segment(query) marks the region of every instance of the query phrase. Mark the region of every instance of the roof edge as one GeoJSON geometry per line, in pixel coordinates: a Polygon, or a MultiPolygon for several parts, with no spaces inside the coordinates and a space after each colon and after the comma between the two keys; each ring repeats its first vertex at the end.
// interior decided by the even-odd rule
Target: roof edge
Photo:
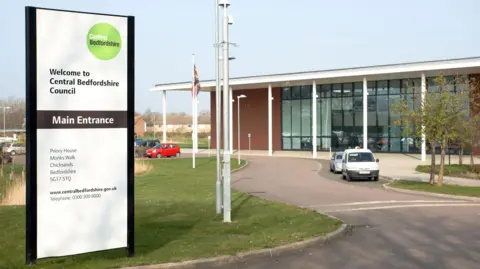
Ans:
{"type": "MultiPolygon", "coordinates": [[[[474,56],[476,57],[453,58],[444,59],[440,60],[418,61],[414,62],[407,62],[390,64],[374,65],[332,69],[315,70],[295,72],[283,73],[270,74],[247,76],[237,77],[233,77],[229,80],[239,80],[261,78],[273,77],[288,76],[303,75],[321,73],[337,72],[348,71],[360,71],[363,69],[367,70],[370,69],[374,69],[402,67],[406,67],[418,65],[439,64],[446,64],[450,63],[459,62],[478,61],[480,67],[480,56],[474,56]]],[[[156,84],[149,91],[165,91],[185,89],[185,85],[191,85],[192,81],[187,81],[183,82],[176,82],[156,84]]],[[[215,83],[215,79],[211,79],[207,80],[201,80],[202,83],[205,84],[215,83]]]]}

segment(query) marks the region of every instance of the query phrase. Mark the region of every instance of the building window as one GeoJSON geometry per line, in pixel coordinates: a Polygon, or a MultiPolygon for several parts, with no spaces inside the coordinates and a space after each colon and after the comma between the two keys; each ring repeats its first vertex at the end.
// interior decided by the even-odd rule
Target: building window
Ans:
{"type": "Polygon", "coordinates": [[[341,95],[346,96],[352,96],[353,94],[353,84],[351,83],[344,83],[343,86],[343,94],[341,95]]]}
{"type": "Polygon", "coordinates": [[[355,82],[354,85],[354,95],[357,96],[363,96],[363,82],[355,82]]]}
{"type": "Polygon", "coordinates": [[[312,97],[312,86],[301,86],[301,98],[304,99],[311,99],[312,97]]]}
{"type": "MultiPolygon", "coordinates": [[[[421,79],[419,78],[372,81],[367,81],[367,114],[368,148],[377,152],[405,152],[416,153],[420,151],[418,144],[419,138],[404,134],[400,117],[391,107],[402,100],[406,100],[412,109],[421,109],[421,79]]],[[[354,82],[331,84],[317,84],[316,122],[317,134],[317,150],[342,150],[362,146],[363,136],[363,82],[354,82]]],[[[282,88],[282,150],[312,150],[312,85],[307,85],[282,88]]],[[[448,86],[448,90],[454,90],[469,86],[464,83],[452,83],[448,86]]],[[[436,89],[432,78],[427,78],[427,89],[431,91],[436,89]]],[[[446,78],[451,82],[454,78],[446,78]]]]}
{"type": "Polygon", "coordinates": [[[389,93],[390,95],[395,94],[401,94],[401,80],[390,80],[389,83],[389,93]]]}
{"type": "Polygon", "coordinates": [[[312,86],[293,86],[295,87],[283,88],[282,92],[282,149],[287,150],[306,150],[311,147],[312,122],[311,121],[312,117],[311,113],[312,113],[311,105],[312,101],[312,86]]]}
{"type": "Polygon", "coordinates": [[[292,136],[300,136],[301,134],[301,100],[293,100],[292,103],[292,110],[291,114],[292,122],[292,129],[291,127],[292,132],[292,136]]]}
{"type": "Polygon", "coordinates": [[[291,98],[291,88],[289,87],[286,87],[282,88],[282,99],[285,100],[290,100],[291,98]]]}
{"type": "Polygon", "coordinates": [[[293,102],[289,100],[286,100],[282,101],[282,136],[291,136],[292,131],[292,127],[291,108],[291,102],[293,102]]]}
{"type": "Polygon", "coordinates": [[[301,87],[299,86],[294,86],[296,87],[292,87],[292,93],[291,98],[294,99],[300,99],[301,97],[301,87]]]}
{"type": "Polygon", "coordinates": [[[388,93],[388,81],[384,80],[382,81],[377,81],[376,85],[377,95],[387,95],[388,93]]]}
{"type": "Polygon", "coordinates": [[[341,97],[342,95],[342,85],[340,84],[333,84],[332,87],[332,97],[341,97]]]}
{"type": "Polygon", "coordinates": [[[311,136],[312,127],[311,122],[312,115],[311,106],[311,100],[301,100],[301,136],[307,136],[307,137],[311,136]]]}

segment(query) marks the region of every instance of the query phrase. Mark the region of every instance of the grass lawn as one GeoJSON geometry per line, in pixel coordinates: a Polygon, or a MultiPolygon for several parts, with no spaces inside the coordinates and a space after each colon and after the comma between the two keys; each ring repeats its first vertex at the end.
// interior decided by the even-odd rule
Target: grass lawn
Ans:
{"type": "MultiPolygon", "coordinates": [[[[183,148],[186,149],[191,149],[193,148],[193,144],[191,143],[180,143],[178,144],[181,149],[183,148]]],[[[200,142],[199,140],[198,149],[208,149],[208,144],[204,144],[200,143],[200,142]]]]}
{"type": "MultiPolygon", "coordinates": [[[[473,165],[473,168],[469,165],[462,165],[455,164],[451,165],[445,165],[444,170],[444,174],[445,176],[449,176],[465,178],[476,179],[480,179],[480,164],[473,165]]],[[[424,173],[430,173],[430,170],[431,166],[429,165],[419,165],[416,167],[416,171],[424,173]]],[[[440,165],[436,165],[435,168],[435,173],[438,174],[440,165]]]]}
{"type": "MultiPolygon", "coordinates": [[[[178,143],[180,148],[189,148],[189,149],[193,148],[193,145],[191,139],[172,139],[178,143]]],[[[208,149],[208,139],[204,138],[199,138],[198,141],[198,148],[201,149],[208,149]]]]}
{"type": "Polygon", "coordinates": [[[480,187],[472,187],[453,185],[448,185],[438,186],[432,185],[426,182],[418,182],[399,180],[401,181],[396,181],[388,186],[399,188],[411,190],[438,193],[443,194],[458,195],[465,196],[480,197],[480,187]]]}
{"type": "MultiPolygon", "coordinates": [[[[222,216],[215,215],[215,184],[216,162],[214,158],[197,158],[196,169],[191,169],[191,158],[152,160],[153,169],[148,173],[137,177],[135,191],[135,230],[136,256],[132,258],[125,258],[125,249],[108,251],[63,258],[41,260],[33,267],[24,266],[25,207],[0,207],[0,268],[87,268],[91,269],[161,263],[222,255],[280,245],[301,240],[328,233],[338,228],[342,222],[327,217],[310,210],[268,201],[243,193],[232,191],[232,224],[222,224],[222,216]]],[[[237,162],[232,162],[232,168],[237,168],[237,162]]]]}

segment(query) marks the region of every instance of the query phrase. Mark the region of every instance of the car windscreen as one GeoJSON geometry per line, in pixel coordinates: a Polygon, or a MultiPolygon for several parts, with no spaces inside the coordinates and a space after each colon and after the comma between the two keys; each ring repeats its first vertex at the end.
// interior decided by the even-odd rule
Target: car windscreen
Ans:
{"type": "Polygon", "coordinates": [[[341,160],[343,156],[342,154],[337,154],[336,157],[337,160],[341,160]]]}
{"type": "Polygon", "coordinates": [[[348,162],[374,162],[374,158],[372,153],[368,152],[360,152],[356,153],[349,153],[348,156],[348,162]]]}
{"type": "Polygon", "coordinates": [[[162,147],[162,144],[158,144],[156,145],[152,148],[157,149],[162,147]]]}

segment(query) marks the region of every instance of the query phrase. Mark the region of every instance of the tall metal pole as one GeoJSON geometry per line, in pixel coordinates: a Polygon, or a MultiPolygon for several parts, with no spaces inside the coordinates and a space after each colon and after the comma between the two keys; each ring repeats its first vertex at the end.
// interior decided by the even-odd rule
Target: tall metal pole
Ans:
{"type": "Polygon", "coordinates": [[[195,63],[194,54],[192,54],[192,129],[193,127],[192,136],[192,149],[193,147],[192,154],[192,168],[194,168],[196,167],[195,158],[195,132],[195,103],[196,101],[195,94],[193,94],[195,90],[193,89],[196,87],[195,82],[195,74],[194,69],[195,63]]]}
{"type": "Polygon", "coordinates": [[[217,170],[216,191],[216,213],[219,214],[222,212],[222,202],[221,173],[221,165],[220,158],[221,160],[220,151],[220,139],[221,131],[220,133],[221,123],[220,113],[221,107],[221,99],[220,97],[221,93],[220,88],[220,79],[219,56],[219,1],[215,0],[215,59],[216,93],[216,155],[217,170]]]}
{"type": "Polygon", "coordinates": [[[241,163],[241,159],[240,140],[240,126],[241,128],[240,121],[240,99],[242,98],[236,98],[238,99],[237,106],[237,131],[238,153],[238,165],[242,164],[241,163]]]}
{"type": "Polygon", "coordinates": [[[231,101],[229,104],[229,133],[230,137],[229,138],[230,146],[229,148],[231,152],[230,154],[232,155],[234,154],[233,147],[233,125],[233,101],[234,103],[232,87],[229,87],[229,98],[231,101]]]}
{"type": "Polygon", "coordinates": [[[163,132],[163,143],[165,143],[167,142],[166,123],[166,91],[163,91],[162,94],[162,108],[163,132]]]}
{"type": "Polygon", "coordinates": [[[228,5],[227,0],[223,0],[223,48],[223,74],[224,72],[223,81],[224,82],[223,89],[223,108],[224,136],[223,134],[224,142],[223,172],[224,186],[224,209],[223,207],[224,222],[231,222],[231,177],[230,179],[231,169],[230,151],[231,153],[229,138],[230,138],[229,131],[229,106],[231,105],[231,101],[229,91],[230,90],[229,83],[229,52],[228,29],[228,5]]]}
{"type": "Polygon", "coordinates": [[[368,92],[367,79],[365,76],[363,79],[363,147],[364,149],[368,149],[368,117],[367,119],[368,111],[368,92]]]}
{"type": "Polygon", "coordinates": [[[1,108],[3,109],[3,135],[5,139],[6,137],[6,110],[10,109],[12,107],[4,106],[2,107],[0,107],[1,108]]]}

